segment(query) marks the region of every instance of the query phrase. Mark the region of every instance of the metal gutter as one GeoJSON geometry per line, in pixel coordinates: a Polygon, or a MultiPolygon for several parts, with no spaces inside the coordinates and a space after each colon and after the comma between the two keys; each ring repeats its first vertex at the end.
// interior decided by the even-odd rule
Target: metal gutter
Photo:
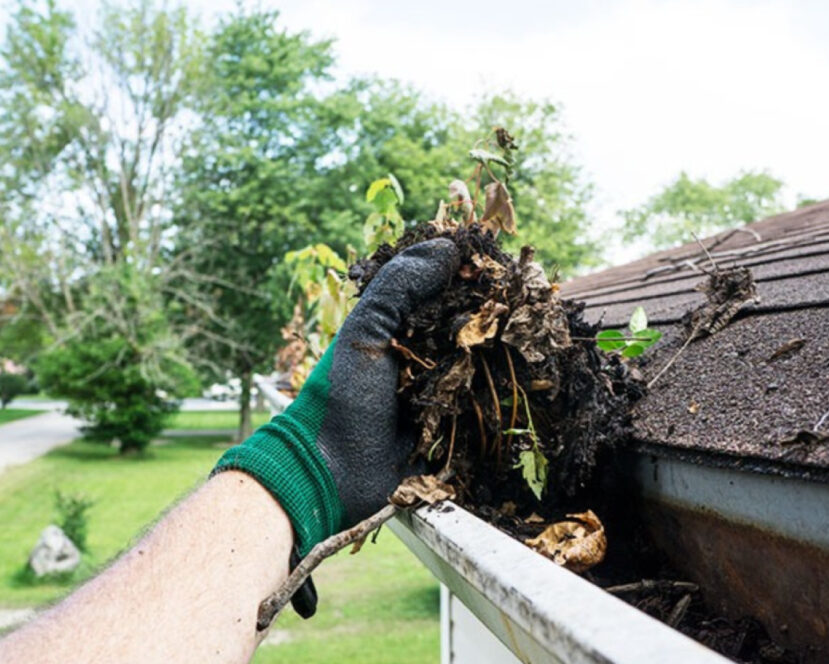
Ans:
{"type": "Polygon", "coordinates": [[[651,536],[677,569],[699,584],[707,604],[735,620],[749,615],[760,621],[776,642],[802,653],[803,662],[826,662],[829,657],[829,483],[708,465],[700,460],[653,454],[632,454],[628,473],[641,500],[640,514],[651,536]]]}
{"type": "Polygon", "coordinates": [[[424,507],[414,513],[399,515],[389,526],[430,570],[521,662],[536,664],[552,662],[566,664],[661,664],[669,660],[673,664],[707,664],[724,663],[728,660],[614,597],[575,574],[562,568],[454,504],[445,503],[436,508],[424,507]]]}

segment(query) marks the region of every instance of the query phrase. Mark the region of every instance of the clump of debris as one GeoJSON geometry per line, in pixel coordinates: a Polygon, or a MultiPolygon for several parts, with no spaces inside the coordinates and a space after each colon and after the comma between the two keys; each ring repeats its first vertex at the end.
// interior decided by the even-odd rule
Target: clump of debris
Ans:
{"type": "Polygon", "coordinates": [[[350,274],[361,293],[384,263],[411,244],[438,237],[448,238],[458,246],[462,266],[443,295],[411,314],[391,346],[400,354],[399,394],[404,416],[419,424],[420,435],[411,461],[424,463],[433,474],[448,469],[458,502],[569,569],[582,571],[601,561],[607,545],[599,518],[579,502],[596,469],[598,459],[627,438],[631,405],[643,395],[643,385],[618,355],[601,352],[594,341],[597,330],[582,319],[582,305],[559,298],[557,285],[551,282],[526,246],[517,258],[499,249],[495,231],[485,223],[456,222],[445,216],[407,231],[394,246],[382,245],[373,255],[351,267],[350,274]],[[527,532],[527,517],[534,526],[527,532]]]}

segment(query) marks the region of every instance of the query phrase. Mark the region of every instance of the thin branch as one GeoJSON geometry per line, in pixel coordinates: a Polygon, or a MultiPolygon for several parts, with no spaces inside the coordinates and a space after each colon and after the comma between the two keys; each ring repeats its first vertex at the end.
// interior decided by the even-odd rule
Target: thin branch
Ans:
{"type": "Polygon", "coordinates": [[[396,506],[389,504],[373,515],[349,529],[334,535],[314,546],[310,553],[301,561],[278,590],[261,602],[258,610],[257,631],[267,630],[281,611],[288,604],[295,593],[316,568],[327,558],[353,543],[368,536],[371,532],[393,517],[399,511],[396,506]]]}

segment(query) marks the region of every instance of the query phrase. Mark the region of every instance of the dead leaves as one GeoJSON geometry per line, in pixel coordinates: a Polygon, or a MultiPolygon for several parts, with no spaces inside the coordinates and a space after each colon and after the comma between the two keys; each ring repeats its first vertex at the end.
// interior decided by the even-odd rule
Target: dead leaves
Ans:
{"type": "Polygon", "coordinates": [[[555,351],[571,345],[567,318],[560,306],[540,302],[533,305],[527,304],[520,307],[512,313],[501,336],[502,341],[516,348],[529,363],[542,362],[555,351]]]}
{"type": "Polygon", "coordinates": [[[491,230],[496,237],[500,229],[507,233],[515,235],[516,231],[515,212],[509,192],[504,184],[500,182],[493,182],[485,186],[485,207],[481,222],[484,227],[491,230]]]}
{"type": "Polygon", "coordinates": [[[398,507],[410,507],[422,502],[429,504],[444,500],[455,498],[455,492],[452,486],[439,480],[433,475],[419,475],[406,478],[398,487],[390,498],[390,502],[398,507]]]}
{"type": "Polygon", "coordinates": [[[452,413],[459,394],[469,390],[475,370],[470,353],[464,355],[454,363],[447,372],[438,379],[434,389],[434,395],[429,405],[425,407],[418,418],[422,426],[420,441],[418,449],[423,456],[427,456],[435,441],[435,435],[439,428],[441,419],[445,415],[452,413]]]}
{"type": "Polygon", "coordinates": [[[583,513],[567,515],[568,519],[551,525],[535,538],[525,540],[525,544],[567,569],[578,573],[586,571],[603,560],[607,549],[607,542],[603,525],[593,511],[589,510],[583,513]]]}
{"type": "Polygon", "coordinates": [[[457,335],[457,346],[467,349],[483,343],[487,340],[495,337],[500,320],[500,316],[508,311],[508,306],[490,299],[474,314],[470,318],[459,331],[457,335]]]}

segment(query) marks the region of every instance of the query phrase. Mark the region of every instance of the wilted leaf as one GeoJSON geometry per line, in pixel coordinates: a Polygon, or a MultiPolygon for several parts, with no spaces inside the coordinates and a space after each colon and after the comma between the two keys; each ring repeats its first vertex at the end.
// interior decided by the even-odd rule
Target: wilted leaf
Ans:
{"type": "Polygon", "coordinates": [[[451,218],[450,214],[451,214],[450,206],[443,201],[440,201],[435,217],[435,219],[429,222],[438,232],[454,231],[458,229],[459,224],[451,218]]]}
{"type": "Polygon", "coordinates": [[[455,492],[453,487],[439,480],[434,475],[419,475],[406,478],[398,487],[390,498],[391,503],[399,507],[410,507],[422,501],[429,504],[448,499],[454,499],[455,492]]]}
{"type": "Polygon", "coordinates": [[[451,182],[448,187],[450,202],[454,208],[458,209],[461,213],[464,221],[470,220],[473,212],[473,203],[467,186],[464,181],[456,179],[451,182]]]}
{"type": "Polygon", "coordinates": [[[548,302],[538,302],[534,305],[526,304],[513,311],[501,336],[502,341],[516,348],[529,363],[542,362],[557,350],[570,345],[569,326],[566,315],[559,305],[548,302]]]}
{"type": "Polygon", "coordinates": [[[470,353],[463,353],[462,357],[452,365],[448,372],[440,377],[435,387],[433,401],[425,407],[418,418],[422,428],[418,451],[425,456],[432,447],[442,417],[452,412],[453,406],[457,401],[459,395],[469,390],[475,371],[470,353]]]}
{"type": "Polygon", "coordinates": [[[539,501],[546,486],[548,474],[548,461],[538,447],[535,444],[532,449],[519,452],[519,462],[514,466],[521,469],[523,477],[539,501]]]}
{"type": "Polygon", "coordinates": [[[480,310],[471,316],[469,320],[458,332],[456,341],[458,346],[466,349],[483,343],[496,335],[500,316],[508,311],[508,306],[490,299],[482,306],[480,310]]]}
{"type": "Polygon", "coordinates": [[[483,149],[474,149],[469,151],[470,158],[481,163],[489,162],[490,161],[506,167],[510,167],[508,163],[502,156],[483,149]]]}
{"type": "Polygon", "coordinates": [[[497,280],[503,277],[506,272],[506,268],[492,257],[476,253],[471,256],[472,263],[477,267],[489,273],[493,279],[497,280]]]}
{"type": "Polygon", "coordinates": [[[498,230],[503,230],[511,235],[516,233],[515,213],[511,198],[505,185],[500,182],[493,182],[485,186],[485,209],[480,223],[497,234],[498,230]]]}
{"type": "Polygon", "coordinates": [[[647,324],[648,322],[646,312],[642,306],[638,306],[632,314],[629,323],[629,328],[632,334],[636,336],[638,332],[647,328],[647,324]]]}
{"type": "Polygon", "coordinates": [[[604,528],[598,517],[591,510],[584,513],[567,515],[569,520],[556,523],[545,529],[538,537],[525,540],[526,544],[543,555],[552,559],[555,563],[575,572],[584,572],[603,560],[607,549],[607,543],[604,528]]]}
{"type": "Polygon", "coordinates": [[[524,519],[524,522],[528,524],[533,524],[544,523],[545,519],[536,513],[534,511],[531,515],[524,519]]]}

